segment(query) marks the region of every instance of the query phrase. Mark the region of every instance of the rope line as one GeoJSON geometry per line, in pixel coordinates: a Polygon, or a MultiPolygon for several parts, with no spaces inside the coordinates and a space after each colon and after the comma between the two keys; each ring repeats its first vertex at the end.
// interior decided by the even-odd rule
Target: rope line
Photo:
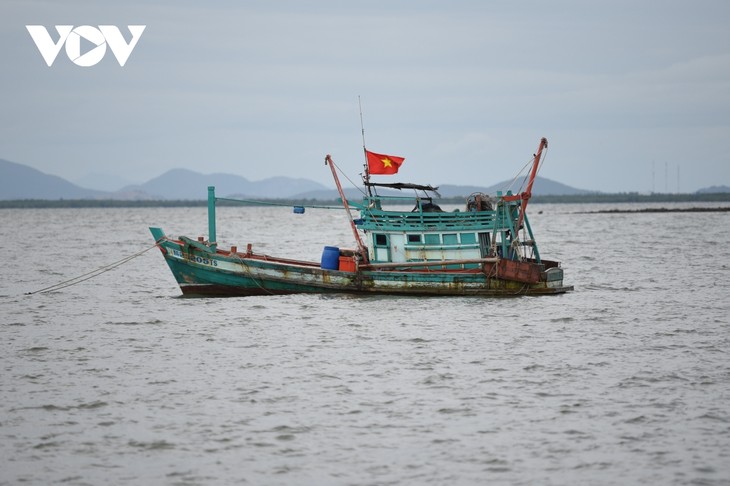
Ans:
{"type": "Polygon", "coordinates": [[[28,292],[24,295],[32,295],[40,293],[45,293],[55,291],[72,286],[91,279],[97,276],[112,270],[140,256],[153,248],[157,247],[157,242],[155,244],[141,251],[110,264],[101,267],[68,280],[60,282],[51,286],[31,292],[28,292]]]}
{"type": "Polygon", "coordinates": [[[256,279],[251,272],[247,263],[236,253],[235,255],[240,262],[243,268],[254,283],[261,289],[270,295],[275,295],[270,290],[266,288],[260,283],[256,279]]]}
{"type": "Polygon", "coordinates": [[[351,184],[353,188],[359,191],[363,196],[367,196],[367,195],[363,189],[362,189],[351,180],[344,171],[342,171],[336,164],[334,165],[336,169],[347,181],[351,184]]]}
{"type": "Polygon", "coordinates": [[[216,201],[224,201],[245,204],[254,204],[266,206],[294,207],[302,207],[316,209],[334,209],[341,210],[344,208],[341,206],[334,206],[314,205],[298,204],[278,203],[265,201],[261,201],[240,199],[227,198],[221,197],[216,197],[216,201]]]}
{"type": "MultiPolygon", "coordinates": [[[[503,191],[505,191],[513,189],[517,180],[522,174],[534,161],[534,155],[527,162],[516,174],[510,183],[502,186],[503,191]]],[[[542,166],[547,156],[549,148],[545,147],[543,155],[538,163],[538,168],[537,173],[539,173],[542,166]]],[[[520,193],[525,185],[529,176],[529,172],[526,172],[523,178],[520,186],[517,192],[520,193]]]]}

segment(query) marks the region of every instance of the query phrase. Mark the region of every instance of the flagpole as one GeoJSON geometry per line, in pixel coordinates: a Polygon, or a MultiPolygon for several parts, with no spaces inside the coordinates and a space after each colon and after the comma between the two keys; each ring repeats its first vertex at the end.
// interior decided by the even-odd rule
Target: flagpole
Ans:
{"type": "Polygon", "coordinates": [[[364,181],[366,185],[369,196],[372,196],[371,187],[369,184],[370,180],[369,168],[367,158],[367,151],[365,141],[365,134],[364,127],[362,109],[361,102],[361,98],[358,94],[359,111],[361,124],[361,130],[363,146],[364,155],[365,159],[364,168],[365,172],[364,181]]]}

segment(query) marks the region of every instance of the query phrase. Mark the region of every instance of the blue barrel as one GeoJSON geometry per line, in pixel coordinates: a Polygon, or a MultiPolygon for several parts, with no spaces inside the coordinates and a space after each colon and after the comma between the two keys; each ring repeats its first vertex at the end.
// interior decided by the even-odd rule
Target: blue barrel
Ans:
{"type": "Polygon", "coordinates": [[[323,252],[321,262],[321,268],[329,270],[339,270],[339,248],[337,247],[325,246],[323,252]]]}

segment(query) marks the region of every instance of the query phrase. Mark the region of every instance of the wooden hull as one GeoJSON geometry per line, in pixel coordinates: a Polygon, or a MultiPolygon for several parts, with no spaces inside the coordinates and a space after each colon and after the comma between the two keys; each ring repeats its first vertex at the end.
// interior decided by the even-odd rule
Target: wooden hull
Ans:
{"type": "Polygon", "coordinates": [[[283,259],[262,255],[207,250],[182,241],[169,239],[157,228],[150,228],[184,296],[243,296],[306,293],[343,293],[430,296],[502,296],[558,294],[573,290],[572,286],[562,286],[562,269],[552,269],[536,282],[529,282],[499,278],[499,268],[485,264],[480,268],[464,270],[436,270],[432,268],[393,269],[359,269],[355,271],[328,270],[320,268],[319,262],[309,262],[283,259]]]}

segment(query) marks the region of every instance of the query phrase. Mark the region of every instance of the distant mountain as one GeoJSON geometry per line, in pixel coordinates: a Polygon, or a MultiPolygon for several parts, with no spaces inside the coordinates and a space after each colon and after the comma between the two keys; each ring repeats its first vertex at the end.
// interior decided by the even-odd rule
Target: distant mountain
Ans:
{"type": "MultiPolygon", "coordinates": [[[[339,199],[339,192],[335,189],[323,189],[319,190],[309,191],[293,195],[290,199],[301,200],[323,200],[330,201],[339,199]]],[[[343,188],[343,190],[347,199],[356,201],[362,199],[363,193],[359,189],[353,188],[343,188]]],[[[378,191],[378,193],[382,193],[382,191],[378,191]]]]}
{"type": "MultiPolygon", "coordinates": [[[[594,194],[598,192],[591,191],[575,188],[543,177],[537,176],[535,179],[532,190],[532,194],[541,196],[550,195],[571,195],[594,194]]],[[[445,185],[439,186],[439,193],[444,197],[448,197],[467,196],[475,192],[481,192],[487,194],[494,194],[498,191],[506,191],[512,181],[505,181],[486,187],[473,186],[445,185]]],[[[511,190],[516,193],[520,191],[520,187],[517,183],[511,190]]]]}
{"type": "MultiPolygon", "coordinates": [[[[300,192],[326,190],[326,186],[310,180],[285,177],[275,177],[253,182],[241,176],[229,174],[203,174],[183,169],[174,169],[141,185],[128,185],[117,191],[108,191],[88,189],[72,183],[60,177],[47,174],[27,166],[0,159],[0,200],[45,199],[51,200],[62,199],[106,199],[129,200],[170,199],[204,200],[207,196],[207,187],[211,185],[216,186],[216,194],[220,196],[229,196],[265,198],[288,198],[300,192]]],[[[103,179],[90,178],[82,179],[88,183],[98,182],[103,179]]]]}
{"type": "MultiPolygon", "coordinates": [[[[107,199],[130,200],[166,199],[183,200],[204,200],[207,196],[207,186],[215,186],[217,195],[223,197],[277,199],[275,198],[332,200],[339,198],[337,191],[321,184],[307,179],[284,177],[274,177],[258,181],[251,181],[241,176],[220,173],[204,174],[184,169],[173,169],[143,184],[127,186],[114,192],[86,189],[59,177],[46,174],[30,167],[0,159],[0,200],[35,199],[107,199]]],[[[533,195],[562,195],[591,194],[591,191],[577,189],[545,178],[537,177],[533,189],[533,195]]],[[[438,188],[442,197],[465,197],[474,192],[493,194],[507,187],[509,180],[489,187],[452,185],[445,184],[438,188]]],[[[346,197],[356,200],[361,198],[362,194],[358,188],[345,189],[346,197]]],[[[406,194],[410,191],[393,191],[380,188],[379,194],[406,194]]],[[[730,187],[705,188],[705,192],[715,188],[715,192],[730,192],[730,187]]]]}
{"type": "Polygon", "coordinates": [[[0,159],[0,200],[37,199],[92,199],[102,197],[105,193],[101,191],[97,191],[80,187],[58,176],[49,175],[27,166],[0,159]]]}
{"type": "Polygon", "coordinates": [[[119,191],[120,189],[133,184],[134,182],[120,177],[99,173],[91,173],[72,181],[72,182],[80,187],[107,192],[112,192],[119,191]]]}
{"type": "Polygon", "coordinates": [[[241,191],[232,195],[246,198],[244,197],[275,198],[290,198],[302,192],[322,190],[327,190],[327,186],[321,184],[307,179],[278,176],[254,182],[249,182],[250,185],[247,191],[241,191]]]}
{"type": "MultiPolygon", "coordinates": [[[[445,184],[438,187],[438,192],[443,198],[458,197],[466,197],[473,193],[478,192],[489,194],[493,194],[508,187],[511,181],[504,181],[488,187],[479,186],[453,185],[445,184]]],[[[595,194],[598,192],[573,188],[564,184],[537,176],[535,180],[532,191],[532,195],[570,195],[595,194]]],[[[339,197],[336,190],[323,190],[313,191],[297,194],[294,198],[301,199],[310,199],[331,200],[339,197]]],[[[361,193],[355,189],[346,189],[345,192],[347,198],[358,199],[361,197],[361,193]]],[[[513,189],[514,192],[518,192],[519,186],[513,189]]],[[[381,188],[378,194],[385,194],[381,188]]]]}
{"type": "Polygon", "coordinates": [[[301,192],[326,189],[326,186],[310,180],[285,177],[274,177],[254,182],[237,175],[221,173],[203,174],[185,169],[173,169],[143,184],[124,187],[121,191],[128,192],[133,191],[142,192],[161,199],[207,199],[207,186],[215,186],[217,195],[223,197],[228,196],[270,198],[286,198],[301,192]]]}
{"type": "Polygon", "coordinates": [[[702,188],[696,191],[697,194],[710,193],[730,193],[730,187],[723,185],[719,185],[721,186],[711,186],[706,188],[702,188]]]}

